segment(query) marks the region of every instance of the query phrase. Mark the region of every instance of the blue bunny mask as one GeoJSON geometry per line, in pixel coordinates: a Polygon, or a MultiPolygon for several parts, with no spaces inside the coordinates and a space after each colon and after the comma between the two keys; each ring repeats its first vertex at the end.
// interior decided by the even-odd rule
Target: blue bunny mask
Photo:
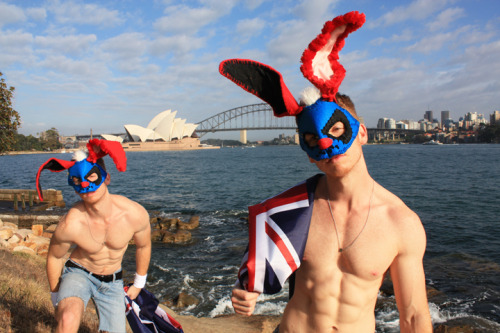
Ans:
{"type": "Polygon", "coordinates": [[[347,111],[336,103],[319,99],[314,104],[307,106],[296,116],[297,120],[301,148],[313,159],[317,161],[345,153],[350,147],[357,136],[360,124],[358,120],[347,111]],[[304,140],[305,134],[312,134],[319,140],[332,143],[326,147],[319,147],[323,145],[318,144],[312,147],[304,140]],[[337,138],[329,133],[331,127],[338,122],[341,122],[344,126],[344,131],[342,135],[337,138]]]}

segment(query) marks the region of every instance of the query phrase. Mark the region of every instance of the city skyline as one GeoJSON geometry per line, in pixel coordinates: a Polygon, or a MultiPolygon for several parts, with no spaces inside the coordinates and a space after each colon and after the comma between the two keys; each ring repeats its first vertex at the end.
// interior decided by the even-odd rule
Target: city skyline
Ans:
{"type": "Polygon", "coordinates": [[[364,0],[310,1],[235,1],[229,0],[136,2],[132,1],[106,1],[94,2],[51,0],[41,2],[0,0],[0,69],[7,84],[16,88],[14,106],[21,116],[20,134],[36,134],[55,126],[62,135],[83,134],[92,130],[96,133],[122,132],[124,122],[145,126],[151,117],[167,109],[179,110],[189,123],[196,123],[218,113],[240,106],[263,102],[229,83],[218,72],[218,63],[227,58],[249,58],[270,65],[282,73],[285,83],[296,98],[302,89],[310,85],[299,71],[300,57],[309,42],[319,33],[324,22],[352,10],[366,13],[367,21],[363,27],[349,36],[339,59],[348,72],[339,90],[351,96],[368,127],[375,127],[380,117],[420,120],[425,110],[450,110],[455,115],[471,112],[490,114],[499,109],[498,99],[500,67],[494,65],[500,49],[499,22],[494,2],[482,0],[473,2],[462,0],[432,0],[369,2],[364,0]]]}

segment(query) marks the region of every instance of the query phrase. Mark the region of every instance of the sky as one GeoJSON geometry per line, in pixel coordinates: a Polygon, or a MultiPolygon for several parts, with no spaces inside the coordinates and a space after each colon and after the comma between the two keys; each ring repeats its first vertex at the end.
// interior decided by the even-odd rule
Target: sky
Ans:
{"type": "MultiPolygon", "coordinates": [[[[417,0],[413,1],[333,0],[278,1],[272,0],[201,0],[197,1],[153,0],[116,0],[82,1],[73,0],[21,1],[0,0],[0,71],[7,84],[16,88],[12,106],[20,114],[22,123],[18,133],[35,135],[54,127],[63,135],[98,133],[124,133],[123,125],[134,124],[145,127],[154,116],[165,110],[177,111],[177,118],[185,118],[188,123],[197,123],[228,109],[263,102],[219,74],[218,67],[222,60],[233,58],[251,59],[271,66],[282,74],[285,84],[297,99],[303,89],[311,85],[300,73],[300,58],[307,45],[319,34],[324,23],[339,15],[356,10],[366,14],[366,24],[347,38],[339,60],[347,72],[339,91],[351,96],[367,127],[375,127],[379,118],[421,120],[426,110],[433,110],[436,118],[442,110],[448,110],[455,121],[469,112],[476,112],[487,116],[500,108],[500,2],[492,0],[417,0]]],[[[240,133],[230,132],[236,139],[240,133]]]]}

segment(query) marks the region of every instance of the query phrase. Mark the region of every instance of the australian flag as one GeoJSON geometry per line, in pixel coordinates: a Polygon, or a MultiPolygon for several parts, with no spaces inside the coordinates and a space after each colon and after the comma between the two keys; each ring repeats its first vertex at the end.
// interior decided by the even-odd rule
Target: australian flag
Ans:
{"type": "Polygon", "coordinates": [[[249,244],[238,274],[238,279],[241,286],[249,291],[271,294],[279,292],[290,275],[299,268],[303,256],[308,235],[314,199],[315,188],[321,173],[277,195],[249,208],[249,244]]]}
{"type": "Polygon", "coordinates": [[[160,307],[158,299],[151,293],[143,288],[138,296],[135,300],[131,300],[128,296],[125,296],[126,308],[126,314],[127,320],[131,328],[134,333],[183,333],[183,330],[180,324],[160,307]]]}

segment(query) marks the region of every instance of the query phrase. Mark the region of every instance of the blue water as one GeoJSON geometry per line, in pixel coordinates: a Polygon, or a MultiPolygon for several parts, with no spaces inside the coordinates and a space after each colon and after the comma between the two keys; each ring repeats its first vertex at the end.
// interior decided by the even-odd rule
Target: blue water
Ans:
{"type": "MultiPolygon", "coordinates": [[[[105,158],[111,177],[110,192],[127,196],[145,206],[151,214],[188,220],[191,215],[200,215],[200,228],[192,231],[193,242],[187,245],[154,244],[148,287],[164,301],[170,301],[182,291],[195,296],[200,301],[199,305],[176,311],[197,316],[214,316],[231,312],[229,296],[246,243],[247,231],[246,221],[247,207],[279,192],[318,172],[298,146],[274,146],[251,148],[225,148],[218,150],[167,152],[128,152],[128,170],[124,173],[117,172],[110,159],[105,158]]],[[[428,241],[424,264],[428,286],[438,290],[438,294],[430,298],[432,319],[435,324],[469,323],[482,332],[500,332],[500,168],[500,145],[450,145],[432,146],[410,145],[372,145],[363,147],[369,171],[375,180],[403,199],[420,217],[426,230],[428,241]]],[[[70,159],[71,154],[0,156],[0,188],[34,188],[36,171],[39,165],[51,157],[70,159]]],[[[381,297],[377,312],[377,332],[398,332],[397,312],[392,297],[381,297]]],[[[41,178],[43,189],[54,188],[62,190],[68,207],[78,199],[66,184],[65,175],[44,171],[41,178]]],[[[280,314],[286,304],[287,295],[285,291],[275,296],[261,296],[256,311],[261,314],[280,314]]],[[[134,248],[130,247],[125,257],[124,268],[132,275],[134,268],[134,248]]]]}

